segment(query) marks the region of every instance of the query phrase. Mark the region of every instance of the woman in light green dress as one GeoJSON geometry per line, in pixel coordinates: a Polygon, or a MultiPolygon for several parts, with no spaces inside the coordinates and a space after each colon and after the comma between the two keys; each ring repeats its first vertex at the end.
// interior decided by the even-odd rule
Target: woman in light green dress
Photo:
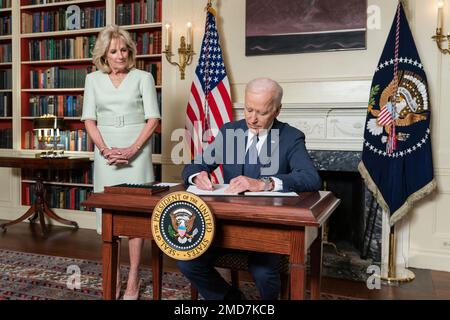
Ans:
{"type": "MultiPolygon", "coordinates": [[[[154,80],[151,74],[134,68],[136,53],[136,47],[128,32],[116,26],[109,26],[99,33],[93,54],[93,61],[99,70],[86,76],[82,118],[85,123],[86,130],[95,145],[94,156],[94,192],[102,192],[105,186],[115,185],[122,183],[144,183],[154,181],[154,176],[149,139],[157,127],[160,116],[157,100],[154,80]]],[[[139,268],[143,239],[139,238],[129,238],[130,270],[124,298],[128,300],[137,299],[139,294],[139,268]]],[[[101,234],[101,211],[97,208],[97,232],[101,234]]],[[[116,298],[120,296],[120,271],[118,277],[118,290],[116,298]]]]}

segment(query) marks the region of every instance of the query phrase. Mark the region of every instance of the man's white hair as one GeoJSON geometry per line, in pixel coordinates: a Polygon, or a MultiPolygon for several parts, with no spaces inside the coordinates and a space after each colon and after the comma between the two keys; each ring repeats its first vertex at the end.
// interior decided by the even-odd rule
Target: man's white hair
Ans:
{"type": "Polygon", "coordinates": [[[272,99],[273,107],[276,108],[280,107],[282,99],[283,94],[283,90],[281,86],[275,81],[269,78],[256,78],[247,83],[245,90],[245,93],[250,92],[254,93],[265,92],[272,92],[272,99]]]}

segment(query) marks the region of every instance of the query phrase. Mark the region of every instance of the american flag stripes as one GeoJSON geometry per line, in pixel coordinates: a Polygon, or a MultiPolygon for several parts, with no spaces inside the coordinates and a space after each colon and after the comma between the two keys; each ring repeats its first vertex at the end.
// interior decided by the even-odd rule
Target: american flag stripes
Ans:
{"type": "MultiPolygon", "coordinates": [[[[205,32],[202,43],[200,55],[191,88],[187,109],[186,127],[191,149],[191,159],[203,151],[203,143],[211,143],[221,126],[225,123],[231,121],[232,115],[232,105],[231,101],[229,83],[224,62],[217,29],[215,15],[209,10],[206,19],[205,32]]],[[[223,181],[220,169],[215,171],[216,182],[220,183],[223,181]]]]}
{"type": "Polygon", "coordinates": [[[393,121],[392,115],[391,113],[386,106],[383,106],[381,109],[379,116],[377,121],[379,125],[384,126],[392,123],[393,121]]]}

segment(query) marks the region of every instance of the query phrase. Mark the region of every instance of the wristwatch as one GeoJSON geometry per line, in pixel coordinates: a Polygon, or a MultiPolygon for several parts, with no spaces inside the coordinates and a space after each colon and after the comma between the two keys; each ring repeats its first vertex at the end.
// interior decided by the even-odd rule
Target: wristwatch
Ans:
{"type": "Polygon", "coordinates": [[[264,191],[272,191],[274,188],[274,182],[272,178],[268,177],[262,177],[260,180],[264,182],[264,191]]]}

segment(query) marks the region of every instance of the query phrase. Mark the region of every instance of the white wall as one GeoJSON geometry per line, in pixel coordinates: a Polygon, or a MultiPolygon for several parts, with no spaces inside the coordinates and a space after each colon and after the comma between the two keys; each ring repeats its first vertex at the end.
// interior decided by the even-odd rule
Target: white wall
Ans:
{"type": "MultiPolygon", "coordinates": [[[[344,105],[366,107],[368,99],[371,80],[394,16],[397,1],[385,0],[369,0],[369,5],[378,5],[381,10],[381,29],[367,31],[367,50],[353,51],[245,57],[245,0],[218,0],[214,2],[218,11],[218,20],[220,36],[231,85],[233,102],[239,106],[244,102],[243,94],[245,83],[255,77],[267,76],[279,81],[285,90],[284,103],[306,107],[344,105]]],[[[450,101],[450,56],[439,53],[431,37],[435,30],[436,23],[437,1],[410,0],[406,1],[407,13],[419,52],[427,73],[432,105],[432,130],[435,171],[439,187],[435,194],[420,202],[410,214],[409,266],[450,271],[450,216],[446,208],[450,207],[450,140],[446,138],[449,127],[449,109],[443,101],[450,101]]],[[[187,69],[186,80],[181,81],[177,69],[165,63],[164,82],[164,107],[163,116],[170,119],[163,131],[184,127],[184,115],[195,63],[187,69]]],[[[194,26],[194,51],[199,52],[205,20],[204,7],[207,1],[189,0],[165,0],[164,16],[165,22],[171,22],[179,35],[172,38],[177,39],[184,30],[187,21],[192,21],[194,26]]],[[[163,138],[163,162],[170,163],[170,146],[174,144],[167,133],[163,138]]],[[[168,166],[163,172],[164,179],[178,181],[180,168],[168,166]]],[[[450,31],[450,4],[446,1],[446,23],[445,32],[450,31]]]]}

